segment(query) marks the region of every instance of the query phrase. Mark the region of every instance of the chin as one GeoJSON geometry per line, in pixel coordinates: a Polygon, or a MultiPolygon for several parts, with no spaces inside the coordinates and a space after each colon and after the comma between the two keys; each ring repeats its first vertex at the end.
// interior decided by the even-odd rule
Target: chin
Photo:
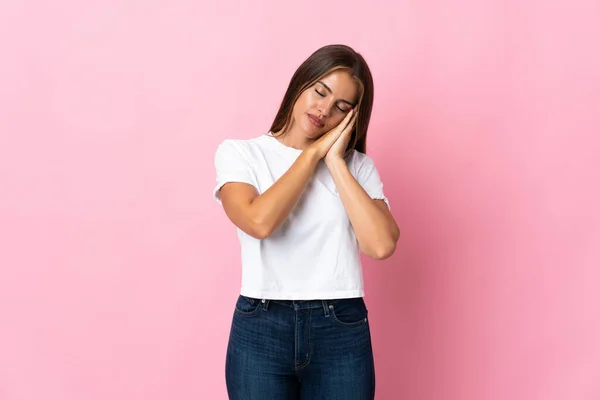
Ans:
{"type": "Polygon", "coordinates": [[[322,136],[325,132],[323,128],[320,129],[315,127],[309,120],[306,125],[304,127],[304,131],[306,136],[311,139],[317,139],[322,136]]]}
{"type": "Polygon", "coordinates": [[[316,140],[317,139],[323,135],[323,133],[321,132],[311,131],[306,132],[306,134],[308,138],[316,140]]]}

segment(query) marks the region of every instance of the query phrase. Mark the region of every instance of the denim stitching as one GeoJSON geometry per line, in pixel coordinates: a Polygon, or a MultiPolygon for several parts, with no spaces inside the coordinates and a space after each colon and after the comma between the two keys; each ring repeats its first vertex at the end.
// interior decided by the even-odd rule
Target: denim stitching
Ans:
{"type": "Polygon", "coordinates": [[[305,362],[301,365],[297,367],[296,366],[296,371],[299,371],[304,368],[309,364],[310,360],[310,340],[309,342],[310,334],[311,319],[312,313],[312,309],[313,308],[309,309],[308,326],[306,340],[306,344],[307,358],[305,362]]]}
{"type": "Polygon", "coordinates": [[[296,309],[294,309],[295,333],[295,349],[294,362],[294,366],[296,369],[298,358],[298,342],[299,344],[298,335],[298,313],[296,309]]]}
{"type": "Polygon", "coordinates": [[[368,322],[368,311],[365,312],[366,317],[358,321],[353,322],[349,323],[343,322],[338,319],[335,313],[335,307],[331,307],[330,309],[332,318],[331,318],[334,322],[343,327],[352,327],[359,326],[368,322]]]}
{"type": "MultiPolygon", "coordinates": [[[[247,317],[247,318],[256,316],[257,315],[260,308],[261,308],[260,305],[256,305],[255,309],[247,312],[239,310],[236,305],[234,308],[234,313],[242,317],[247,317]]],[[[251,302],[250,303],[251,305],[255,305],[251,302]]]]}

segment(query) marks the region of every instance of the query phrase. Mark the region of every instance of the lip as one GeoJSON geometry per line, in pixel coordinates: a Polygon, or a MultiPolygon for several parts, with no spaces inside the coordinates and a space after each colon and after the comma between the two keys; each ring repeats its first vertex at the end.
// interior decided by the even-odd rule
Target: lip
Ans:
{"type": "Polygon", "coordinates": [[[318,118],[310,114],[307,114],[308,117],[312,124],[319,128],[323,128],[324,126],[324,124],[321,119],[318,118]]]}

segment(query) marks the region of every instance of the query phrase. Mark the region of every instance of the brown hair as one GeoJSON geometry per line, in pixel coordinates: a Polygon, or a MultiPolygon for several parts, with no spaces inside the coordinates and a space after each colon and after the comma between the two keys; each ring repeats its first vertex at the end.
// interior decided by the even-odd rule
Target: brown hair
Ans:
{"type": "Polygon", "coordinates": [[[293,107],[301,93],[313,85],[324,76],[336,70],[344,69],[350,73],[359,85],[359,98],[354,110],[359,112],[352,132],[348,150],[353,149],[366,154],[366,145],[367,131],[371,115],[374,92],[372,75],[366,62],[362,56],[351,48],[345,45],[328,45],[317,50],[300,65],[292,77],[270,130],[274,134],[278,132],[283,133],[289,126],[291,122],[293,107]]]}

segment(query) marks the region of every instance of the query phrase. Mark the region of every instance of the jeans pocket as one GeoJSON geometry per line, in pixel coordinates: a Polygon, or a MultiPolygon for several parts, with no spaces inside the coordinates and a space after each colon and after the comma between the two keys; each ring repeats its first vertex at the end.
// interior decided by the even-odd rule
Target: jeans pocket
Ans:
{"type": "Polygon", "coordinates": [[[336,324],[348,327],[359,326],[367,323],[368,310],[362,298],[353,298],[349,299],[343,299],[334,301],[329,307],[329,310],[331,318],[336,324]]]}
{"type": "Polygon", "coordinates": [[[260,300],[240,295],[236,303],[235,308],[235,314],[246,317],[251,317],[256,315],[260,309],[260,300]]]}

